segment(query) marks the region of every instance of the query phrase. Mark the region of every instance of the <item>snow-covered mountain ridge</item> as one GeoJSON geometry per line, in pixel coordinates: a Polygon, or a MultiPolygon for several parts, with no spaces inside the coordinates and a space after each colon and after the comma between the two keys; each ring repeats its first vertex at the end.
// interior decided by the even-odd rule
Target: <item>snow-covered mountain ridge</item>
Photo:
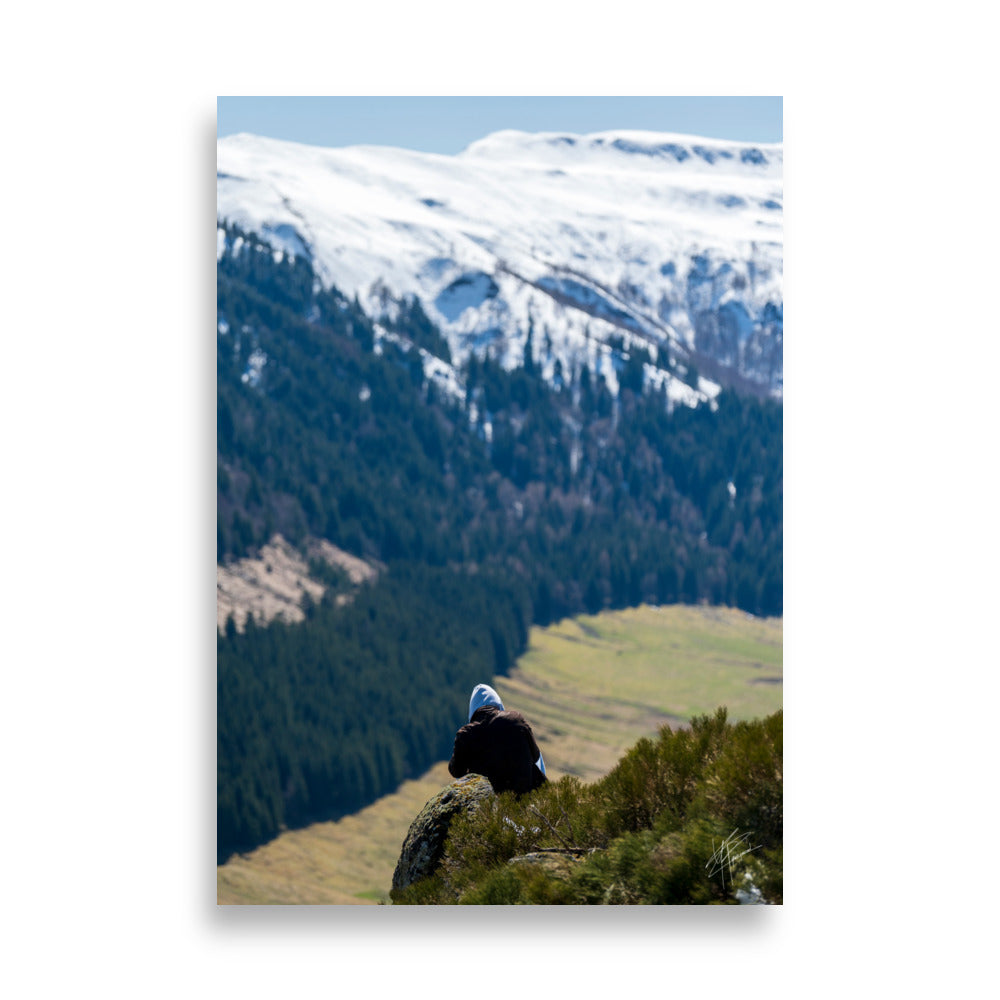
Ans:
{"type": "Polygon", "coordinates": [[[693,366],[702,376],[699,395],[711,395],[718,384],[733,384],[780,397],[782,385],[782,145],[750,144],[652,132],[622,131],[582,135],[504,131],[488,135],[454,157],[372,145],[327,149],[247,135],[218,140],[217,216],[261,235],[283,251],[308,255],[320,279],[355,297],[375,319],[393,310],[393,300],[414,295],[447,337],[455,360],[489,349],[508,367],[521,363],[530,330],[535,359],[548,377],[587,365],[617,391],[616,359],[636,341],[651,351],[648,379],[680,389],[693,366]]]}

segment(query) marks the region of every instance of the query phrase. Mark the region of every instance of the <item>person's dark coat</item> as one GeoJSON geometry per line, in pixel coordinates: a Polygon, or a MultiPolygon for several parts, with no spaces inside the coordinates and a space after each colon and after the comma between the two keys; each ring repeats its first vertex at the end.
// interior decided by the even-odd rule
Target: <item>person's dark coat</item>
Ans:
{"type": "Polygon", "coordinates": [[[494,704],[485,704],[475,710],[469,722],[458,730],[449,767],[450,774],[457,779],[468,773],[477,773],[486,776],[497,793],[510,790],[520,794],[538,787],[547,780],[540,766],[541,754],[530,726],[520,712],[500,709],[494,704]]]}

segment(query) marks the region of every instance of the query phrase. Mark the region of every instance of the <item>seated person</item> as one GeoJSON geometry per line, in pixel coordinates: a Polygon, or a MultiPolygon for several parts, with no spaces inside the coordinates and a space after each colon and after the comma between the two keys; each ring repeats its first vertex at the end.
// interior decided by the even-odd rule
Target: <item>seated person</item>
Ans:
{"type": "Polygon", "coordinates": [[[499,695],[490,685],[478,684],[470,697],[469,723],[458,730],[448,770],[455,779],[474,772],[486,776],[496,792],[512,790],[519,794],[532,790],[546,781],[544,762],[530,726],[521,712],[505,710],[499,695]]]}

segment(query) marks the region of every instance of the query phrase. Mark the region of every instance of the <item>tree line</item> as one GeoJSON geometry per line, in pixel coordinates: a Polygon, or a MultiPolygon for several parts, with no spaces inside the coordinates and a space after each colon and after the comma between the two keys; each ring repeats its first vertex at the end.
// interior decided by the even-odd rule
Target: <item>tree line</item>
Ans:
{"type": "Polygon", "coordinates": [[[217,640],[217,845],[220,862],[235,850],[246,849],[273,838],[282,829],[357,810],[451,753],[454,730],[466,721],[468,698],[474,685],[506,671],[527,645],[528,596],[516,583],[457,570],[397,562],[377,585],[363,588],[352,603],[341,608],[328,601],[312,608],[306,621],[294,626],[277,621],[262,629],[250,619],[244,633],[230,627],[217,640]]]}

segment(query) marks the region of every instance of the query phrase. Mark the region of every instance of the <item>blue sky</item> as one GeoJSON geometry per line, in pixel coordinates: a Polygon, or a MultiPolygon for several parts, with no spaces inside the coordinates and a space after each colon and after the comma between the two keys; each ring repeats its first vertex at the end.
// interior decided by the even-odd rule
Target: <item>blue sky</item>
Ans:
{"type": "Polygon", "coordinates": [[[246,132],[322,146],[362,144],[388,145],[453,155],[481,136],[507,127],[529,131],[565,131],[583,133],[622,128],[694,134],[707,137],[762,142],[782,141],[782,97],[415,97],[219,97],[217,104],[217,136],[246,132]]]}

